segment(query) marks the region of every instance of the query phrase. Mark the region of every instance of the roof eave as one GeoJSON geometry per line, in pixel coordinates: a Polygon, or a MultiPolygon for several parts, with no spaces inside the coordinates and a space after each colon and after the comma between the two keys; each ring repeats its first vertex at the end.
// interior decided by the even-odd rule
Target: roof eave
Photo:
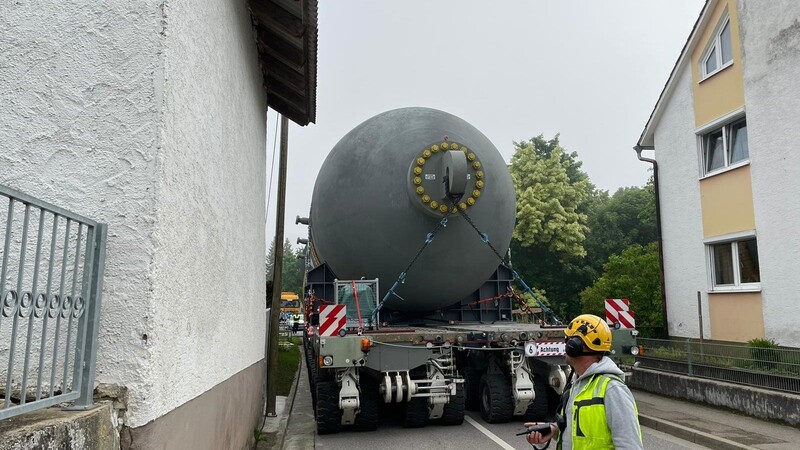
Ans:
{"type": "Polygon", "coordinates": [[[663,107],[674,90],[675,80],[680,72],[688,62],[689,58],[689,54],[694,50],[698,36],[698,32],[709,19],[708,11],[712,11],[718,0],[706,0],[706,1],[678,58],[659,97],[637,142],[637,147],[650,148],[654,147],[655,134],[655,127],[663,112],[663,107]]]}
{"type": "Polygon", "coordinates": [[[302,126],[315,122],[316,108],[317,67],[318,7],[317,0],[248,0],[254,27],[260,63],[267,95],[267,105],[297,124],[302,126]]]}

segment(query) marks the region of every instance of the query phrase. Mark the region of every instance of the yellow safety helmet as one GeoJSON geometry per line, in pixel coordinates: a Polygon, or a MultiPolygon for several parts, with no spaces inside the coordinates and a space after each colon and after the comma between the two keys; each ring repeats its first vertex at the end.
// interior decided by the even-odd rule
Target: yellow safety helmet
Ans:
{"type": "Polygon", "coordinates": [[[597,316],[589,314],[584,314],[578,316],[572,320],[564,331],[567,338],[574,336],[580,337],[586,346],[590,349],[597,352],[610,352],[612,344],[612,337],[610,329],[604,320],[597,316]]]}

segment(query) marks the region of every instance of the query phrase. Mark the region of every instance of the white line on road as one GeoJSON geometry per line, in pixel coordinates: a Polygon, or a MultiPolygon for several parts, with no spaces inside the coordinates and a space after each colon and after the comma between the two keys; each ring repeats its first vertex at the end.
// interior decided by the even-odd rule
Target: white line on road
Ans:
{"type": "Polygon", "coordinates": [[[493,433],[481,425],[476,421],[469,416],[465,416],[464,419],[488,437],[499,445],[506,450],[515,450],[515,448],[510,445],[493,433]]]}

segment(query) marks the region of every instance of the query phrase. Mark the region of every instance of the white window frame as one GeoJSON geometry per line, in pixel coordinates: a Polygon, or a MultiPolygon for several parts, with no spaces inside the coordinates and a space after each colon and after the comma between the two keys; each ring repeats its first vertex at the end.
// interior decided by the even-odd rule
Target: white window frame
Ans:
{"type": "Polygon", "coordinates": [[[733,49],[732,28],[730,29],[731,41],[731,59],[726,62],[722,61],[722,50],[721,35],[726,25],[730,26],[730,16],[726,13],[720,21],[717,28],[714,32],[713,38],[709,42],[709,44],[700,61],[701,71],[702,76],[700,82],[718,73],[733,64],[733,49]],[[707,72],[707,62],[713,51],[716,50],[715,56],[717,64],[717,68],[710,72],[707,72]]]}
{"type": "MultiPolygon", "coordinates": [[[[754,230],[711,238],[704,240],[708,275],[708,292],[712,293],[725,292],[761,292],[761,282],[741,283],[741,270],[739,266],[739,259],[738,242],[754,239],[758,242],[758,240],[754,230]],[[731,245],[731,253],[733,272],[733,279],[734,283],[730,285],[716,285],[716,276],[713,246],[723,244],[727,244],[731,245]]],[[[759,262],[759,280],[760,278],[760,260],[759,262]]]]}
{"type": "Polygon", "coordinates": [[[731,127],[743,120],[746,122],[746,116],[743,109],[740,109],[700,128],[695,130],[699,152],[700,176],[701,179],[712,176],[750,164],[750,157],[749,138],[747,143],[748,147],[748,157],[742,160],[731,163],[730,160],[731,127]],[[706,135],[722,130],[723,146],[723,166],[707,172],[707,162],[706,135]]]}

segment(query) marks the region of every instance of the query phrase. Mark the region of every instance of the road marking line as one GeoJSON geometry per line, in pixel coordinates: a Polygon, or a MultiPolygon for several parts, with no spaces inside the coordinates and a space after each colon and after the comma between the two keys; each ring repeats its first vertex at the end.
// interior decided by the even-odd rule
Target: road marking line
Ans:
{"type": "Polygon", "coordinates": [[[499,445],[506,450],[517,450],[512,446],[510,445],[493,433],[481,425],[476,421],[469,416],[465,416],[464,419],[488,437],[499,445]]]}

